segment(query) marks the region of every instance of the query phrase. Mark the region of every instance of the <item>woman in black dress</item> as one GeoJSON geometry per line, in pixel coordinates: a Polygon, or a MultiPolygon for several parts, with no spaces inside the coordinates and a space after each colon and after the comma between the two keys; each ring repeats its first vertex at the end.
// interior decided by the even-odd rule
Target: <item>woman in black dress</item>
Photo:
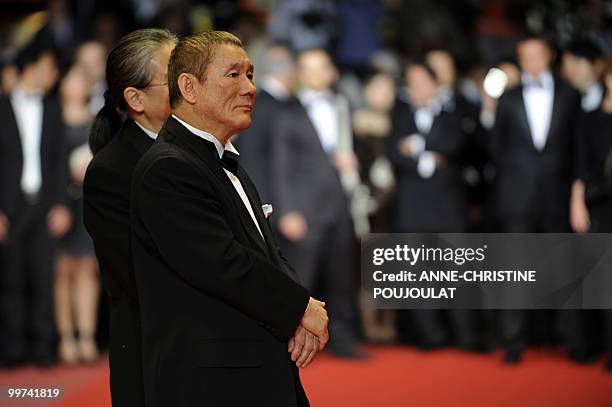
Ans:
{"type": "MultiPolygon", "coordinates": [[[[581,122],[579,133],[580,170],[578,175],[581,182],[576,183],[572,192],[571,213],[571,225],[576,233],[612,233],[612,59],[608,59],[604,64],[602,75],[606,93],[599,108],[586,114],[581,122]]],[[[604,310],[608,352],[612,351],[612,310],[604,310]]],[[[606,364],[606,369],[612,371],[612,353],[606,364]]]]}
{"type": "Polygon", "coordinates": [[[93,118],[88,107],[88,101],[90,97],[90,85],[83,71],[76,66],[71,69],[63,80],[60,88],[66,133],[65,138],[69,157],[70,183],[68,189],[74,220],[72,227],[60,242],[55,284],[55,317],[60,339],[58,352],[61,361],[70,364],[80,361],[91,362],[97,359],[98,353],[94,338],[95,329],[97,325],[97,312],[100,287],[92,240],[85,229],[83,221],[82,185],[84,174],[92,155],[87,144],[90,124],[93,118]]]}

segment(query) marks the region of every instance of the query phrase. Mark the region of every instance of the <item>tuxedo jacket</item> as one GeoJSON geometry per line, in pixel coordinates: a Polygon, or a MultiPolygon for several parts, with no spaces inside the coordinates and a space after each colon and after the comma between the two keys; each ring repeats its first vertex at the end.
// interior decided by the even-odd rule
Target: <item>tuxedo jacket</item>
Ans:
{"type": "Polygon", "coordinates": [[[86,172],[84,183],[84,220],[86,228],[93,239],[103,284],[110,302],[110,343],[109,356],[111,393],[113,406],[144,406],[140,320],[130,244],[130,194],[132,173],[139,159],[149,149],[153,142],[132,120],[127,120],[112,141],[94,156],[86,172]]]}
{"type": "Polygon", "coordinates": [[[256,190],[245,171],[239,166],[238,176],[247,195],[265,240],[261,236],[223,168],[214,144],[191,133],[174,118],[170,118],[163,127],[155,144],[142,158],[134,172],[132,192],[132,245],[142,321],[146,406],[308,406],[297,370],[287,351],[287,341],[292,336],[307,306],[309,294],[296,280],[281,258],[262,210],[256,190]]]}
{"type": "MultiPolygon", "coordinates": [[[[67,204],[68,171],[67,167],[66,146],[64,142],[64,128],[60,106],[56,99],[51,97],[45,97],[43,101],[43,107],[42,132],[40,142],[40,155],[42,182],[39,197],[41,204],[49,207],[58,204],[67,204]]],[[[10,97],[0,97],[0,209],[11,221],[18,211],[22,196],[21,181],[23,166],[23,155],[21,139],[10,97]]]]}
{"type": "Polygon", "coordinates": [[[567,219],[569,201],[572,179],[576,170],[577,157],[576,138],[576,129],[580,113],[579,95],[567,85],[555,78],[553,106],[550,125],[547,140],[543,150],[539,151],[534,146],[527,116],[522,86],[510,90],[499,99],[496,116],[496,120],[491,137],[491,153],[497,169],[496,192],[495,200],[498,213],[502,217],[523,217],[545,212],[560,219],[567,219]]]}
{"type": "Polygon", "coordinates": [[[348,212],[348,199],[341,182],[339,172],[332,164],[331,158],[322,145],[306,110],[298,99],[287,103],[275,123],[272,141],[273,148],[272,163],[273,196],[277,214],[277,220],[283,215],[289,212],[296,211],[302,214],[308,223],[326,224],[337,219],[340,214],[348,212]]]}
{"type": "Polygon", "coordinates": [[[425,149],[442,155],[444,159],[442,166],[438,167],[430,178],[422,178],[417,171],[417,159],[402,154],[399,149],[399,143],[403,138],[419,132],[415,123],[413,111],[409,104],[398,100],[392,112],[392,130],[388,143],[388,156],[393,166],[396,177],[396,230],[403,232],[462,232],[466,226],[465,187],[461,175],[462,152],[466,140],[460,125],[461,115],[456,111],[451,112],[443,110],[435,116],[429,134],[421,134],[425,140],[425,149]]]}

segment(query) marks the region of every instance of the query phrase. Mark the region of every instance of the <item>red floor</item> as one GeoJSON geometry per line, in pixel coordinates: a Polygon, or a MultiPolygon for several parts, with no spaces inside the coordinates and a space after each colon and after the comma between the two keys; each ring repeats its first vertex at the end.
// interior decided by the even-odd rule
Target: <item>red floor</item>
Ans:
{"type": "MultiPolygon", "coordinates": [[[[579,366],[568,361],[557,351],[527,350],[522,365],[506,366],[501,363],[501,353],[482,356],[465,354],[452,350],[424,353],[404,348],[366,348],[373,356],[369,362],[345,362],[322,354],[309,368],[302,371],[303,382],[313,407],[352,407],[369,406],[384,407],[407,406],[536,406],[540,407],[591,406],[612,407],[612,374],[603,373],[602,362],[587,366],[579,366]]],[[[67,407],[110,407],[106,360],[93,366],[74,368],[59,368],[43,372],[30,367],[17,371],[0,373],[0,387],[11,385],[45,386],[60,385],[65,390],[62,400],[56,403],[26,402],[10,402],[0,396],[0,407],[49,405],[67,407]]]]}

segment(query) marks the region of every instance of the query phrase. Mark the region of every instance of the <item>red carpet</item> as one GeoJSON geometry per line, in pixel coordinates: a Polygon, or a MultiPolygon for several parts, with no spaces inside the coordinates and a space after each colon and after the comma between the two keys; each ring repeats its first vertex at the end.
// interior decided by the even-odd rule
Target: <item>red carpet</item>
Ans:
{"type": "MultiPolygon", "coordinates": [[[[421,353],[411,349],[394,347],[390,348],[367,348],[373,357],[369,362],[345,362],[323,354],[308,368],[302,371],[303,382],[313,407],[343,407],[456,406],[539,406],[582,406],[612,407],[612,374],[603,373],[602,362],[587,366],[575,365],[564,358],[558,351],[527,350],[522,364],[507,367],[501,363],[501,353],[482,356],[461,353],[455,350],[421,353]]],[[[67,407],[110,407],[106,361],[102,361],[93,366],[73,368],[60,368],[48,371],[42,371],[30,368],[0,373],[0,386],[14,385],[47,386],[59,385],[65,390],[62,400],[55,403],[27,402],[7,402],[5,398],[0,398],[0,407],[49,405],[67,407]]]]}

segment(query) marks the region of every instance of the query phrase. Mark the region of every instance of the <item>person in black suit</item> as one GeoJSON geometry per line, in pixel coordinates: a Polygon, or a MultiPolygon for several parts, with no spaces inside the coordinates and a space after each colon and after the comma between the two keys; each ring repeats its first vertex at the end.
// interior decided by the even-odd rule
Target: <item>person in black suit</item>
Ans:
{"type": "Polygon", "coordinates": [[[105,105],[95,119],[90,136],[90,146],[95,155],[86,172],[84,180],[84,223],[93,240],[104,287],[110,303],[110,343],[109,356],[111,393],[113,406],[145,406],[144,397],[140,324],[140,316],[130,246],[130,194],[132,173],[139,159],[152,145],[164,122],[170,114],[167,85],[167,67],[170,54],[177,40],[169,31],[158,29],[145,29],[135,31],[125,36],[109,54],[106,69],[108,88],[105,105]],[[118,110],[126,117],[122,123],[118,110]]]}
{"type": "Polygon", "coordinates": [[[155,144],[146,152],[134,171],[131,202],[132,248],[139,301],[141,310],[145,399],[147,406],[260,406],[308,406],[308,401],[300,381],[297,367],[306,367],[327,341],[327,315],[324,304],[311,298],[307,290],[298,283],[292,269],[280,254],[264,213],[270,213],[270,207],[264,207],[250,178],[237,161],[237,152],[229,141],[231,137],[251,124],[251,113],[256,91],[252,81],[253,67],[239,39],[226,32],[208,31],[182,38],[171,55],[168,72],[172,117],[165,123],[155,144]]]}
{"type": "Polygon", "coordinates": [[[445,109],[438,93],[436,78],[432,69],[425,62],[415,62],[406,69],[406,81],[410,94],[410,102],[398,101],[392,113],[392,132],[389,142],[389,157],[395,171],[397,183],[396,230],[401,233],[428,232],[432,233],[447,232],[463,232],[466,227],[465,187],[462,181],[459,160],[465,138],[460,126],[460,114],[445,109]]]}
{"type": "MultiPolygon", "coordinates": [[[[406,84],[409,92],[409,101],[398,100],[392,114],[392,130],[388,145],[388,154],[394,170],[396,182],[395,230],[400,233],[420,233],[465,232],[467,225],[466,202],[466,188],[462,177],[461,167],[466,137],[461,127],[462,113],[449,106],[446,99],[441,97],[435,73],[426,61],[415,61],[405,69],[406,84]]],[[[438,348],[447,344],[449,337],[440,310],[423,310],[398,313],[400,331],[411,325],[416,327],[417,335],[416,341],[422,349],[438,348]]],[[[475,324],[475,314],[468,310],[449,310],[449,317],[457,344],[461,349],[478,350],[482,348],[475,324]]]]}
{"type": "MultiPolygon", "coordinates": [[[[550,70],[553,54],[545,39],[540,37],[526,37],[517,44],[518,61],[522,71],[522,85],[507,92],[499,99],[493,131],[491,152],[497,171],[495,202],[497,214],[502,231],[523,233],[546,232],[569,232],[569,204],[573,173],[575,169],[575,133],[576,121],[580,114],[579,95],[567,85],[554,77],[550,70]]],[[[520,358],[526,339],[524,317],[524,310],[506,310],[501,313],[502,333],[507,349],[505,360],[510,363],[516,363],[520,358]]],[[[540,319],[539,327],[552,325],[550,315],[540,319]]]]}
{"type": "Polygon", "coordinates": [[[297,99],[288,103],[283,111],[278,114],[272,137],[273,148],[272,157],[273,196],[279,214],[276,226],[281,234],[280,241],[283,251],[294,265],[299,278],[309,290],[315,290],[320,277],[324,278],[329,310],[334,316],[334,322],[331,327],[330,350],[337,357],[360,358],[364,356],[357,351],[358,341],[354,331],[356,287],[353,283],[352,254],[353,229],[348,197],[343,185],[343,177],[356,170],[357,162],[352,150],[352,134],[348,103],[344,97],[333,92],[332,88],[338,73],[326,51],[315,49],[301,53],[297,59],[297,73],[301,88],[297,99]]]}
{"type": "Polygon", "coordinates": [[[58,77],[54,54],[33,42],[24,48],[17,57],[16,64],[20,72],[18,82],[9,97],[0,98],[0,217],[0,235],[5,237],[3,244],[3,269],[1,287],[1,331],[3,335],[2,353],[3,363],[9,367],[19,365],[29,356],[37,365],[48,366],[55,362],[55,338],[52,315],[52,294],[54,251],[54,239],[63,236],[71,225],[71,216],[67,206],[66,188],[68,184],[66,155],[63,147],[64,128],[60,107],[56,98],[44,95],[54,87],[58,77]],[[29,335],[32,342],[30,346],[27,339],[29,335]]]}
{"type": "Polygon", "coordinates": [[[238,150],[243,151],[240,160],[241,165],[247,170],[264,202],[270,202],[272,197],[271,172],[271,139],[277,115],[290,97],[295,78],[295,64],[290,51],[285,47],[278,45],[274,45],[267,49],[258,72],[260,76],[257,97],[257,103],[254,107],[252,115],[254,124],[248,129],[242,132],[232,141],[238,150]]]}
{"type": "Polygon", "coordinates": [[[604,87],[599,79],[599,69],[600,61],[603,56],[603,51],[593,39],[585,37],[576,39],[563,51],[561,71],[564,79],[580,93],[581,97],[581,107],[583,111],[588,112],[598,109],[601,104],[604,94],[604,87]]]}
{"type": "MultiPolygon", "coordinates": [[[[585,114],[579,125],[580,169],[577,175],[578,180],[573,187],[571,203],[571,221],[572,229],[577,233],[612,233],[612,138],[609,131],[612,125],[612,59],[606,59],[603,64],[602,77],[605,88],[605,96],[598,108],[585,114]]],[[[608,353],[612,348],[612,310],[606,309],[604,313],[604,324],[608,353]]],[[[588,335],[588,323],[584,350],[589,359],[595,352],[596,347],[590,339],[593,335],[588,335]]],[[[612,354],[609,354],[605,369],[612,372],[612,354]]]]}

